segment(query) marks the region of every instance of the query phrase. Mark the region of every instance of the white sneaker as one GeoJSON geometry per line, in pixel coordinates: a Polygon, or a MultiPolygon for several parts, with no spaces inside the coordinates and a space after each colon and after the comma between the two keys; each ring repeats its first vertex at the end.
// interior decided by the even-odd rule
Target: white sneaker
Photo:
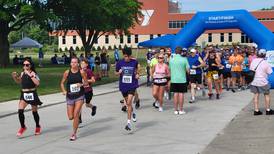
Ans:
{"type": "Polygon", "coordinates": [[[183,115],[187,113],[183,110],[181,111],[179,111],[179,115],[183,115]]]}
{"type": "Polygon", "coordinates": [[[132,116],[132,120],[133,122],[137,122],[137,118],[136,113],[133,113],[132,116]]]}
{"type": "Polygon", "coordinates": [[[163,108],[161,107],[159,107],[159,112],[163,112],[163,108]]]}
{"type": "Polygon", "coordinates": [[[155,106],[158,107],[160,106],[158,101],[156,101],[155,106]]]}
{"type": "Polygon", "coordinates": [[[180,113],[178,111],[174,111],[175,116],[176,115],[180,113]]]}

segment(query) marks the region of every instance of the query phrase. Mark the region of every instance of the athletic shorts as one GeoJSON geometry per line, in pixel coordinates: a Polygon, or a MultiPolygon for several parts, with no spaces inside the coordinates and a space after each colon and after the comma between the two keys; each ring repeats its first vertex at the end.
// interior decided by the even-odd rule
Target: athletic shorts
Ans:
{"type": "Polygon", "coordinates": [[[252,93],[256,94],[257,93],[261,94],[261,93],[265,95],[269,95],[270,93],[270,85],[268,84],[264,86],[259,86],[261,87],[258,86],[250,85],[250,89],[252,93]]]}
{"type": "Polygon", "coordinates": [[[66,99],[67,105],[71,105],[74,106],[76,102],[81,100],[84,101],[85,96],[83,95],[75,99],[69,99],[67,96],[66,99]]]}
{"type": "Polygon", "coordinates": [[[86,104],[90,104],[90,102],[92,99],[93,95],[93,91],[89,91],[91,92],[86,92],[85,95],[85,102],[86,104]]]}
{"type": "Polygon", "coordinates": [[[231,72],[223,72],[223,77],[224,79],[231,78],[231,72]]]}
{"type": "Polygon", "coordinates": [[[192,83],[202,84],[202,74],[198,74],[194,75],[189,75],[189,82],[192,83]]]}
{"type": "Polygon", "coordinates": [[[235,78],[240,79],[241,75],[241,72],[231,72],[232,79],[233,78],[235,78]]]}
{"type": "Polygon", "coordinates": [[[220,78],[219,73],[218,71],[208,71],[207,74],[207,78],[213,80],[218,80],[220,78]]]}
{"type": "Polygon", "coordinates": [[[101,64],[101,70],[106,71],[108,67],[108,65],[106,64],[101,64]]]}
{"type": "Polygon", "coordinates": [[[123,97],[124,97],[124,98],[129,96],[127,95],[131,95],[130,94],[134,96],[136,91],[136,89],[132,89],[134,90],[130,90],[126,92],[121,92],[123,97]]]}
{"type": "Polygon", "coordinates": [[[170,92],[181,93],[186,93],[187,92],[187,88],[188,84],[186,83],[171,83],[170,90],[170,92]]]}
{"type": "Polygon", "coordinates": [[[36,106],[38,105],[42,105],[42,102],[40,100],[38,96],[37,91],[33,91],[25,92],[21,91],[20,100],[23,100],[28,104],[36,106]]]}

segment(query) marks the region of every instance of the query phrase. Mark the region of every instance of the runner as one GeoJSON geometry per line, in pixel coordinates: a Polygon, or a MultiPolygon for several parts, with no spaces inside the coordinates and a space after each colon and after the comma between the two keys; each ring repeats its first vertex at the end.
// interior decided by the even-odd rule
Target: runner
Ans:
{"type": "MultiPolygon", "coordinates": [[[[152,60],[151,58],[150,67],[150,76],[153,81],[153,79],[152,68],[158,63],[158,59],[157,58],[159,54],[159,52],[157,51],[152,52],[154,53],[152,60]]],[[[155,108],[159,108],[159,101],[158,103],[156,99],[153,104],[153,105],[155,108]]]]}
{"type": "MultiPolygon", "coordinates": [[[[92,96],[93,98],[93,93],[92,84],[95,83],[95,78],[93,72],[88,67],[88,61],[87,59],[83,59],[83,61],[81,61],[81,69],[86,73],[89,85],[89,86],[84,87],[85,91],[85,99],[86,107],[91,109],[92,110],[91,115],[92,116],[94,116],[96,113],[97,108],[96,106],[91,104],[92,96]]],[[[81,113],[79,116],[79,123],[82,123],[81,113]]]]}
{"type": "Polygon", "coordinates": [[[221,85],[219,76],[219,72],[218,72],[220,64],[220,61],[215,52],[214,49],[212,49],[209,51],[209,55],[206,57],[208,60],[208,64],[207,81],[208,86],[209,94],[208,92],[209,99],[211,99],[213,95],[212,89],[213,87],[213,83],[211,82],[214,82],[216,93],[216,99],[220,99],[220,91],[221,85]]]}
{"type": "Polygon", "coordinates": [[[241,83],[240,78],[241,80],[242,65],[243,61],[243,57],[238,53],[240,49],[239,48],[235,48],[234,51],[234,53],[231,57],[230,55],[229,61],[232,66],[231,70],[232,80],[232,92],[235,92],[236,85],[237,79],[239,83],[238,84],[239,89],[241,85],[241,83]]]}
{"type": "Polygon", "coordinates": [[[18,137],[21,137],[26,130],[27,128],[25,125],[25,120],[24,111],[27,106],[27,105],[31,105],[32,109],[32,113],[36,124],[35,135],[37,135],[41,134],[41,127],[39,123],[40,118],[38,112],[38,105],[42,105],[42,103],[39,98],[36,89],[39,85],[40,84],[40,80],[35,69],[34,63],[31,60],[27,59],[23,61],[23,72],[21,72],[20,76],[15,72],[12,73],[12,77],[15,82],[19,84],[21,84],[22,89],[21,90],[21,94],[19,103],[18,114],[19,120],[21,127],[18,131],[17,134],[18,137]]]}
{"type": "Polygon", "coordinates": [[[197,52],[194,48],[190,50],[190,55],[188,56],[188,60],[190,68],[190,72],[189,79],[191,86],[191,98],[189,102],[189,103],[193,103],[195,102],[195,98],[196,90],[203,89],[202,80],[202,67],[206,66],[205,65],[204,61],[202,59],[197,53],[197,52]]]}
{"type": "Polygon", "coordinates": [[[242,79],[241,77],[242,82],[241,80],[242,85],[241,89],[244,90],[248,88],[246,81],[247,75],[248,77],[249,69],[249,64],[248,57],[246,52],[243,52],[243,57],[244,59],[242,65],[242,75],[241,73],[242,79]]]}
{"type": "Polygon", "coordinates": [[[132,103],[135,92],[138,87],[139,72],[138,67],[138,61],[134,59],[131,58],[132,53],[132,49],[130,48],[126,48],[123,50],[123,54],[124,58],[117,63],[116,66],[116,75],[118,75],[120,76],[119,83],[119,90],[121,91],[122,95],[123,96],[127,106],[127,114],[128,112],[127,118],[128,116],[127,124],[125,127],[125,128],[127,131],[131,131],[132,130],[131,123],[131,116],[134,123],[135,122],[137,121],[136,117],[136,113],[133,110],[132,103]]]}
{"type": "Polygon", "coordinates": [[[76,140],[76,135],[79,123],[79,116],[82,106],[83,105],[85,96],[84,86],[88,86],[88,83],[86,73],[82,70],[80,70],[79,65],[79,60],[75,57],[74,56],[71,60],[70,67],[71,65],[70,69],[65,71],[62,78],[60,86],[64,96],[65,95],[66,95],[67,109],[67,113],[69,120],[73,120],[73,132],[70,138],[71,142],[72,141],[76,140]],[[66,87],[66,89],[64,85],[67,80],[66,87]]]}
{"type": "Polygon", "coordinates": [[[171,82],[170,91],[173,92],[174,92],[174,114],[181,114],[179,115],[186,114],[186,113],[183,109],[184,97],[184,93],[188,92],[187,91],[187,86],[186,73],[189,72],[189,65],[186,57],[181,57],[182,49],[181,47],[177,47],[175,50],[175,55],[171,56],[171,58],[169,64],[170,71],[171,75],[171,82]],[[179,104],[179,108],[178,110],[178,106],[179,104]]]}
{"type": "Polygon", "coordinates": [[[228,91],[230,90],[231,80],[231,63],[230,65],[229,60],[230,55],[229,53],[225,53],[224,57],[223,57],[221,62],[223,69],[223,73],[222,71],[224,82],[225,84],[226,82],[226,90],[228,91]]]}
{"type": "Polygon", "coordinates": [[[167,82],[167,77],[171,76],[170,75],[168,67],[168,65],[164,63],[164,54],[162,53],[161,52],[158,56],[158,62],[157,64],[153,66],[152,70],[153,78],[153,96],[159,105],[159,112],[162,112],[163,110],[163,97],[165,89],[165,85],[166,87],[168,80],[167,82]]]}

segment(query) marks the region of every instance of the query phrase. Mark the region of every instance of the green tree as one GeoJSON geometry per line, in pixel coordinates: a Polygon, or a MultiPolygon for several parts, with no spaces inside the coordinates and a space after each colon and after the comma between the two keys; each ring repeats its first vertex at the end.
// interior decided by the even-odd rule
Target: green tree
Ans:
{"type": "Polygon", "coordinates": [[[41,23],[45,23],[46,20],[42,20],[47,16],[47,12],[45,12],[46,8],[44,4],[41,3],[41,0],[0,0],[0,66],[2,67],[6,67],[9,62],[9,45],[8,36],[10,32],[19,30],[26,24],[36,19],[38,21],[39,19],[41,23]]]}
{"type": "Polygon", "coordinates": [[[128,29],[138,22],[138,16],[142,16],[140,10],[142,3],[138,2],[138,0],[63,0],[55,1],[57,0],[48,1],[50,8],[52,8],[53,12],[58,18],[57,23],[58,27],[57,30],[64,30],[61,32],[66,32],[69,30],[75,30],[81,38],[85,51],[86,56],[91,50],[94,44],[98,38],[106,33],[119,34],[128,33],[128,29]]]}

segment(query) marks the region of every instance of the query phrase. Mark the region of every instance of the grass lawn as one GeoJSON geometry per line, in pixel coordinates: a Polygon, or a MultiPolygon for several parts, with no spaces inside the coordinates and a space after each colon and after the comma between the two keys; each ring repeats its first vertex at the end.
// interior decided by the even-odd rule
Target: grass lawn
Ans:
{"type": "MultiPolygon", "coordinates": [[[[36,67],[38,73],[41,81],[40,85],[38,88],[38,92],[40,95],[49,94],[53,93],[60,92],[60,86],[59,86],[63,72],[67,69],[69,68],[69,66],[61,65],[51,65],[50,62],[50,58],[55,54],[46,52],[45,54],[45,58],[43,62],[44,66],[43,68],[36,67]]],[[[10,74],[14,71],[18,72],[18,73],[22,71],[22,67],[21,65],[15,66],[12,65],[7,68],[0,68],[0,102],[2,102],[10,100],[18,99],[20,95],[20,85],[16,84],[13,80],[10,74]]],[[[145,73],[146,62],[145,57],[145,50],[141,50],[137,52],[135,49],[133,52],[133,56],[138,58],[139,63],[140,61],[141,67],[141,71],[144,76],[145,73]]],[[[97,85],[109,83],[118,80],[118,77],[114,75],[114,66],[112,66],[110,72],[110,77],[106,78],[104,78],[100,81],[96,82],[95,86],[97,85]]],[[[23,56],[31,56],[37,67],[38,60],[37,57],[37,53],[34,53],[28,52],[23,54],[25,55],[23,56]]],[[[112,50],[109,54],[111,58],[111,61],[113,61],[113,52],[112,50]]],[[[11,59],[13,58],[16,53],[11,53],[11,59]]],[[[60,56],[64,53],[60,53],[58,55],[60,56]]],[[[77,55],[81,55],[78,52],[77,55]]],[[[120,56],[121,58],[121,53],[120,56]]]]}

